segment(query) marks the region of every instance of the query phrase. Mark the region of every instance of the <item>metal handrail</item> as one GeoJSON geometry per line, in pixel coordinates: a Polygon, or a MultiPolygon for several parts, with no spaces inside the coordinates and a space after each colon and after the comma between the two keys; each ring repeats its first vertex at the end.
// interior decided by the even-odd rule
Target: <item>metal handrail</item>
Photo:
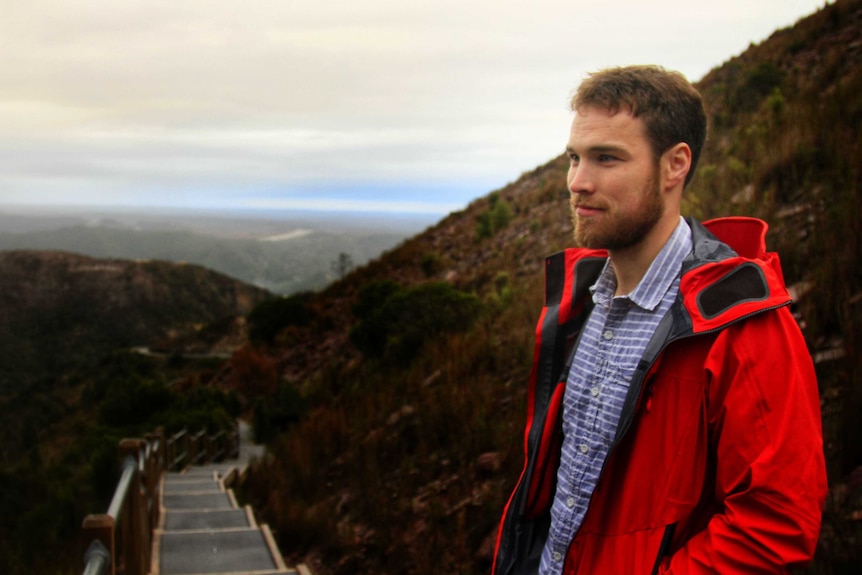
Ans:
{"type": "Polygon", "coordinates": [[[106,514],[86,516],[82,525],[84,543],[89,545],[84,555],[84,575],[116,575],[119,555],[125,565],[124,573],[130,575],[146,575],[150,555],[151,531],[159,523],[159,479],[164,469],[174,469],[178,463],[186,462],[203,463],[224,458],[226,453],[238,458],[239,452],[239,435],[235,428],[229,435],[221,432],[209,437],[204,430],[191,436],[185,429],[166,439],[162,431],[147,435],[147,439],[125,439],[120,442],[120,450],[123,455],[121,475],[106,514]],[[178,443],[182,447],[177,454],[178,443]]]}
{"type": "Polygon", "coordinates": [[[121,476],[108,509],[107,514],[116,521],[120,519],[123,507],[136,472],[139,468],[139,463],[132,455],[128,455],[125,459],[123,463],[121,476]]]}
{"type": "Polygon", "coordinates": [[[82,575],[109,575],[111,566],[111,558],[110,553],[101,541],[97,539],[92,541],[84,556],[85,568],[82,575]]]}

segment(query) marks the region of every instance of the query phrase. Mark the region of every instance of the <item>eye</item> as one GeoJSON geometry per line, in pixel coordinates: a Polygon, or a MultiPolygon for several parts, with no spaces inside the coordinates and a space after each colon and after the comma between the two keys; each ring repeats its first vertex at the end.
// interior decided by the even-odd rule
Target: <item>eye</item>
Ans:
{"type": "Polygon", "coordinates": [[[597,158],[599,162],[604,163],[610,162],[616,160],[617,158],[609,154],[600,154],[597,158]]]}
{"type": "Polygon", "coordinates": [[[569,155],[571,163],[574,164],[578,164],[580,160],[580,158],[577,154],[571,153],[569,155]]]}

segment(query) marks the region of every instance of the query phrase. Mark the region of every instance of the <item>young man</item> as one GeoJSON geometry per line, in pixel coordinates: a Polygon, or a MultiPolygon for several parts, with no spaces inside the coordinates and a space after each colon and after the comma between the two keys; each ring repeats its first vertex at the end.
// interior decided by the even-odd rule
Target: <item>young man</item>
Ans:
{"type": "Polygon", "coordinates": [[[581,84],[571,103],[574,114],[567,150],[571,160],[568,177],[576,242],[582,247],[551,256],[546,262],[546,300],[537,329],[536,355],[529,388],[525,468],[504,513],[495,555],[494,574],[583,574],[600,575],[785,573],[810,561],[817,541],[826,486],[818,390],[810,355],[792,314],[777,255],[765,251],[766,223],[750,218],[725,218],[703,224],[680,217],[681,194],[693,174],[705,138],[706,120],[699,94],[682,75],[655,67],[640,66],[599,71],[581,84]]]}

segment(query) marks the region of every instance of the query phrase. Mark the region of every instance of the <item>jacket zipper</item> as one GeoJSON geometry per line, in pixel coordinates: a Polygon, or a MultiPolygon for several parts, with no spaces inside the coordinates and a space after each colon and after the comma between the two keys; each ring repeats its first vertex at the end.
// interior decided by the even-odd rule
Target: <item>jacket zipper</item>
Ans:
{"type": "Polygon", "coordinates": [[[661,542],[657,558],[650,575],[657,575],[663,558],[668,555],[677,523],[673,523],[666,526],[661,542]]]}

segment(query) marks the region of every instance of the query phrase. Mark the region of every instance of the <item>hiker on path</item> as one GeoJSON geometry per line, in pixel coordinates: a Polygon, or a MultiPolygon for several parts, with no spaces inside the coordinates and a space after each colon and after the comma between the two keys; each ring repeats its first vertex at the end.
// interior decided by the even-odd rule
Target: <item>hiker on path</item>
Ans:
{"type": "Polygon", "coordinates": [[[525,468],[505,509],[495,552],[493,575],[783,573],[806,564],[814,554],[827,487],[818,388],[808,349],[788,306],[790,302],[777,255],[765,250],[766,223],[750,218],[724,218],[702,223],[680,216],[682,193],[693,175],[706,135],[706,117],[699,93],[682,75],[649,65],[604,70],[585,79],[571,100],[573,119],[567,148],[570,164],[567,178],[577,247],[547,258],[545,304],[538,323],[535,360],[529,385],[525,468]]]}

